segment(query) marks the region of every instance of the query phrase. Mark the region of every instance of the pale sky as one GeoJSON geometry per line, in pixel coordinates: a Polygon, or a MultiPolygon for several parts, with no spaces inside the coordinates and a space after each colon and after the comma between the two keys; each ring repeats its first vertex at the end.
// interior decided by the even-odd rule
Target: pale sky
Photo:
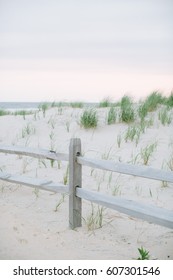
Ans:
{"type": "Polygon", "coordinates": [[[68,0],[0,0],[0,101],[80,101],[99,101],[108,95],[116,100],[125,94],[129,94],[136,98],[146,96],[154,90],[159,90],[168,95],[173,88],[173,0],[68,0]]]}

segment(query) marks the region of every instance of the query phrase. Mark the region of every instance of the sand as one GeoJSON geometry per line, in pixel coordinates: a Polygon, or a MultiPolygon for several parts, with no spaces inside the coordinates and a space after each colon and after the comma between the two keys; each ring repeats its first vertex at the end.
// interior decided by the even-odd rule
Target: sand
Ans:
{"type": "MultiPolygon", "coordinates": [[[[68,196],[58,194],[0,181],[0,259],[24,259],[89,259],[135,259],[139,257],[138,248],[142,247],[149,251],[150,259],[173,259],[173,233],[171,229],[149,223],[120,213],[109,209],[103,209],[103,219],[101,228],[94,228],[91,219],[92,209],[97,216],[98,206],[83,200],[83,226],[74,230],[69,229],[68,218],[68,196]]],[[[138,143],[129,140],[125,142],[125,135],[129,125],[121,122],[109,125],[105,122],[109,108],[98,108],[99,123],[96,129],[85,129],[80,127],[79,120],[84,109],[65,107],[60,108],[50,108],[44,117],[42,111],[32,115],[27,115],[25,119],[21,116],[0,116],[0,145],[9,145],[24,146],[36,148],[54,149],[58,152],[68,153],[70,139],[75,136],[82,140],[82,154],[88,157],[106,159],[135,164],[143,164],[141,149],[155,142],[156,146],[147,164],[152,167],[169,170],[168,163],[173,153],[173,121],[168,125],[163,126],[158,119],[158,111],[149,114],[148,119],[153,118],[153,124],[144,131],[140,136],[138,143]],[[120,145],[118,145],[117,136],[121,138],[120,145]]],[[[83,167],[83,188],[146,203],[173,210],[173,184],[164,184],[159,181],[145,179],[83,167]]],[[[52,168],[49,160],[41,160],[13,155],[0,154],[0,169],[5,172],[9,172],[13,174],[22,174],[29,177],[47,178],[57,182],[63,183],[67,169],[67,162],[55,162],[52,168]]]]}

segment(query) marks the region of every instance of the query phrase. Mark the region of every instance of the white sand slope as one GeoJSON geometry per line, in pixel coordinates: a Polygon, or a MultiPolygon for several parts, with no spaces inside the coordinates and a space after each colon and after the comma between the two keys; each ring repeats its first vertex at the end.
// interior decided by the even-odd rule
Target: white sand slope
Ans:
{"type": "MultiPolygon", "coordinates": [[[[0,181],[0,259],[134,259],[139,256],[138,249],[142,246],[150,253],[151,259],[173,259],[173,230],[130,217],[109,209],[103,209],[103,222],[101,228],[93,229],[92,210],[98,219],[98,206],[83,200],[83,226],[73,231],[68,228],[68,197],[44,191],[40,191],[24,186],[7,183],[0,181]]],[[[26,116],[26,120],[21,116],[0,116],[0,145],[12,145],[34,147],[38,147],[59,152],[67,153],[71,137],[79,137],[82,142],[82,153],[87,157],[107,159],[135,164],[144,164],[141,152],[147,145],[155,144],[155,148],[148,161],[149,166],[169,170],[170,159],[173,158],[173,121],[168,125],[163,126],[158,119],[158,111],[149,114],[148,119],[153,118],[153,124],[141,134],[138,142],[124,139],[129,125],[122,123],[107,125],[106,118],[109,108],[97,109],[99,120],[98,127],[94,130],[81,128],[79,124],[80,115],[84,109],[63,108],[62,109],[54,108],[48,110],[44,119],[42,112],[26,116]],[[116,137],[120,139],[119,145],[116,137]]],[[[173,184],[114,173],[83,167],[83,187],[88,189],[139,201],[168,209],[173,210],[173,184]]],[[[55,162],[52,168],[49,160],[41,160],[13,155],[0,154],[0,170],[16,174],[23,174],[30,177],[46,178],[58,182],[64,183],[67,170],[67,162],[55,162]]]]}

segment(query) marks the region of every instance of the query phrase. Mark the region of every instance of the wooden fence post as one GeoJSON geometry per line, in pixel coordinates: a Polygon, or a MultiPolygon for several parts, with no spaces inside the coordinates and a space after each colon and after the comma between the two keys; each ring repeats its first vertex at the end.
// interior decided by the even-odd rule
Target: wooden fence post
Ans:
{"type": "Polygon", "coordinates": [[[82,187],[82,167],[81,165],[77,163],[76,158],[78,156],[81,154],[81,140],[78,138],[74,138],[70,140],[69,155],[69,225],[71,229],[73,229],[82,225],[82,202],[81,198],[77,197],[76,194],[76,187],[82,187]]]}

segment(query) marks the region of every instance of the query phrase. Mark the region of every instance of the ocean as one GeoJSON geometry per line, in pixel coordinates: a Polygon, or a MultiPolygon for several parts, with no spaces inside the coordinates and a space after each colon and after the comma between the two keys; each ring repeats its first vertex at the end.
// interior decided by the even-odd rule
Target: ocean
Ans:
{"type": "MultiPolygon", "coordinates": [[[[45,102],[5,102],[0,102],[0,109],[13,111],[18,110],[37,110],[41,104],[44,104],[45,102]]],[[[93,107],[98,105],[98,103],[83,103],[84,105],[84,107],[89,107],[87,106],[93,107]]],[[[47,103],[47,104],[52,105],[52,102],[46,102],[47,103]]],[[[69,105],[68,101],[66,104],[66,102],[64,102],[63,104],[69,105]]],[[[57,104],[61,104],[61,102],[56,102],[57,104]]]]}
{"type": "Polygon", "coordinates": [[[0,102],[0,109],[9,110],[34,110],[38,109],[38,107],[43,103],[39,102],[0,102]]]}

